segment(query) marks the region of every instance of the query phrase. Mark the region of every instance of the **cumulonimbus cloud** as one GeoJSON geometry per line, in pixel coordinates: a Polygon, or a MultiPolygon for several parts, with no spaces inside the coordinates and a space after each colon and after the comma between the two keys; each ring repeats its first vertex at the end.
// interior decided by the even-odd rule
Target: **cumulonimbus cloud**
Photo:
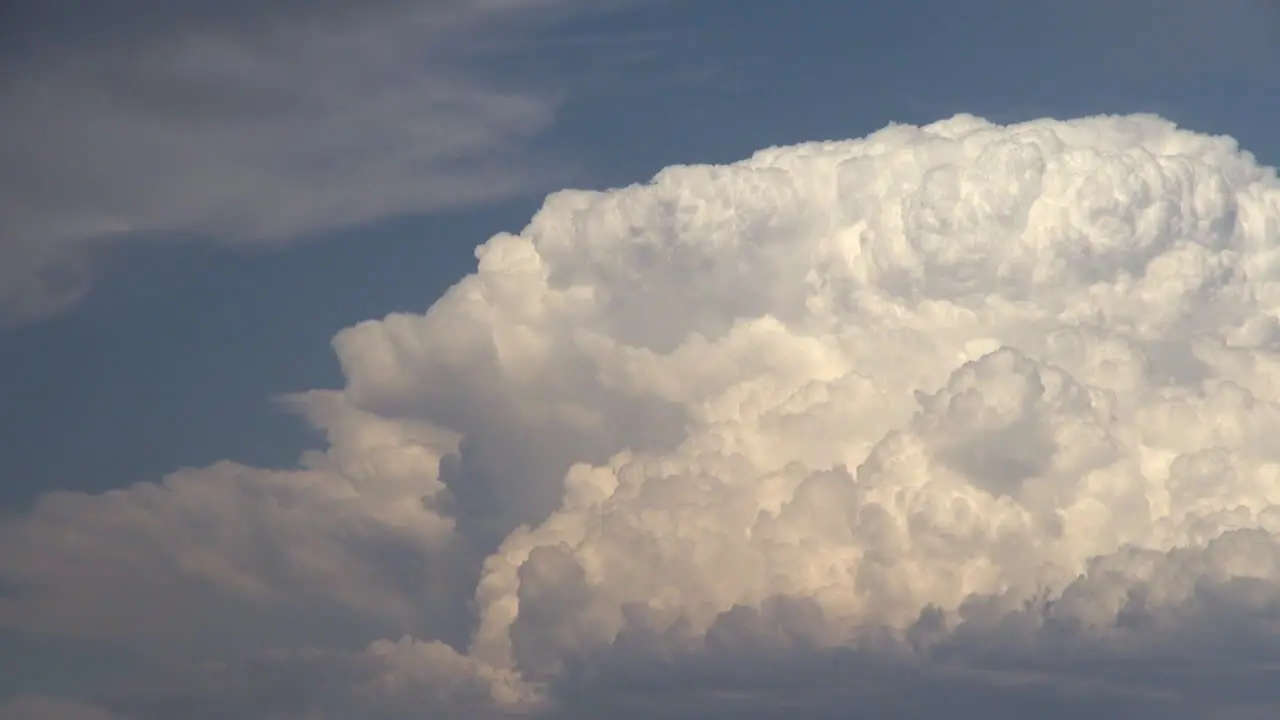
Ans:
{"type": "MultiPolygon", "coordinates": [[[[342,390],[307,393],[291,401],[329,434],[330,448],[303,457],[303,470],[266,471],[226,463],[100,496],[57,494],[0,526],[0,580],[15,590],[0,599],[0,623],[115,642],[189,672],[195,698],[250,685],[256,662],[317,679],[273,713],[365,713],[547,711],[624,696],[638,682],[677,689],[636,701],[653,712],[664,698],[692,707],[825,708],[889,701],[855,678],[880,677],[899,702],[961,687],[976,707],[998,707],[1003,687],[1098,701],[1090,712],[1148,707],[1255,713],[1264,683],[1224,690],[1205,669],[1252,679],[1280,655],[1272,636],[1280,588],[1280,180],[1229,138],[1204,136],[1144,114],[1001,125],[963,114],[924,127],[894,125],[860,140],[771,148],[733,165],[669,167],[648,183],[607,191],[554,193],[522,233],[496,235],[478,249],[479,266],[423,314],[397,314],[343,330],[333,341],[348,382],[342,390]],[[222,686],[198,668],[216,659],[222,686]]],[[[135,690],[106,700],[111,710],[145,716],[135,690]]]]}

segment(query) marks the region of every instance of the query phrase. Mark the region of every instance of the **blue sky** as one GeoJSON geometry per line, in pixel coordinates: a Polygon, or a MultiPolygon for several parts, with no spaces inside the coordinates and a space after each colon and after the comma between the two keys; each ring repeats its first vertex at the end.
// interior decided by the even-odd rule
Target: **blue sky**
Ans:
{"type": "MultiPolygon", "coordinates": [[[[1196,2],[1060,3],[946,2],[753,4],[705,0],[656,4],[580,22],[576,33],[599,44],[540,56],[550,77],[577,57],[604,56],[607,70],[569,90],[553,124],[533,145],[571,166],[574,187],[598,188],[640,182],[670,163],[730,162],[766,146],[862,136],[892,122],[927,122],[962,111],[1005,122],[1045,116],[1068,117],[1104,112],[1156,112],[1201,132],[1230,134],[1267,164],[1280,162],[1274,119],[1280,115],[1280,73],[1275,72],[1277,17],[1261,2],[1234,0],[1212,10],[1196,2]],[[629,46],[617,36],[643,48],[630,63],[615,58],[629,46]],[[1243,26],[1258,31],[1252,44],[1237,41],[1243,26]]],[[[154,478],[177,467],[231,458],[270,465],[288,464],[316,441],[308,428],[269,401],[275,394],[341,384],[328,339],[343,326],[398,310],[421,310],[473,266],[472,249],[495,232],[519,230],[557,182],[549,180],[540,188],[478,208],[374,221],[283,252],[230,252],[200,246],[112,248],[100,263],[100,277],[92,294],[68,313],[0,335],[0,372],[13,379],[3,392],[0,501],[16,509],[52,488],[99,490],[154,478]]]]}
{"type": "MultiPolygon", "coordinates": [[[[113,155],[93,144],[94,129],[157,122],[154,137],[182,137],[184,124],[217,124],[219,95],[188,97],[170,87],[134,107],[125,97],[132,61],[102,67],[123,69],[67,128],[43,132],[39,107],[1,126],[0,157],[20,157],[23,171],[0,172],[0,209],[19,219],[0,223],[0,277],[14,317],[0,335],[0,510],[12,518],[54,490],[101,492],[228,459],[259,467],[292,468],[304,450],[324,446],[323,435],[274,400],[278,395],[345,384],[330,341],[343,328],[396,311],[422,312],[476,266],[475,247],[499,232],[520,232],[550,192],[565,187],[604,189],[642,182],[669,165],[732,162],[769,146],[863,137],[891,123],[926,124],[964,111],[998,123],[1110,113],[1154,112],[1198,133],[1231,135],[1263,165],[1280,165],[1280,6],[1265,0],[1032,1],[782,2],[639,0],[599,12],[573,13],[535,32],[504,25],[482,38],[514,47],[487,55],[466,45],[444,60],[463,69],[449,80],[481,78],[495,98],[512,89],[529,97],[478,141],[513,145],[496,154],[467,145],[429,157],[430,172],[406,171],[360,185],[358,202],[308,189],[305,170],[284,175],[294,187],[262,189],[252,203],[191,181],[192,193],[215,197],[186,216],[186,187],[163,188],[172,166],[201,178],[198,154],[185,166],[113,155]],[[79,291],[54,302],[25,275],[55,242],[71,250],[79,291]],[[110,217],[117,198],[128,228],[121,239],[84,241],[74,233],[110,217]],[[43,186],[45,167],[50,178],[75,177],[76,187],[43,186]],[[57,131],[82,138],[68,147],[57,131]]],[[[55,113],[74,107],[83,76],[53,57],[121,58],[132,41],[187,27],[273,27],[296,16],[258,17],[251,4],[231,3],[224,14],[175,11],[156,21],[142,19],[155,7],[144,0],[119,0],[120,14],[111,21],[77,15],[64,3],[17,3],[5,34],[16,70],[0,75],[0,101],[29,102],[47,68],[55,113]]],[[[54,643],[18,681],[0,682],[0,695],[43,689],[67,657],[54,643]]],[[[349,169],[357,176],[380,168],[354,142],[334,154],[334,168],[315,171],[317,188],[349,169]]],[[[297,18],[380,14],[336,0],[298,11],[297,18]]],[[[426,127],[478,123],[467,98],[443,109],[462,118],[414,117],[426,127]]],[[[254,183],[219,165],[206,182],[254,183]]],[[[405,80],[410,92],[434,92],[441,85],[405,80]]],[[[88,650],[70,653],[92,666],[100,656],[88,650]]],[[[337,72],[338,63],[325,59],[313,72],[337,72]]],[[[316,134],[317,148],[339,136],[316,134]]]]}

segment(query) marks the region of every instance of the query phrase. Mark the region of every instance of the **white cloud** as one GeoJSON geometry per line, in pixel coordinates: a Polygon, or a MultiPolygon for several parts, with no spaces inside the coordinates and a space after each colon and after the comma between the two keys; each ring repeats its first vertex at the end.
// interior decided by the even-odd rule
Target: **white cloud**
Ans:
{"type": "MultiPolygon", "coordinates": [[[[348,381],[343,391],[303,394],[292,401],[329,433],[330,447],[289,472],[222,464],[102,496],[57,495],[0,526],[0,579],[17,590],[0,599],[0,624],[115,640],[207,684],[200,662],[239,680],[184,694],[189,698],[259,697],[264,663],[303,688],[263,717],[411,716],[428,708],[462,717],[513,710],[583,715],[604,706],[641,715],[717,712],[799,717],[859,706],[899,717],[1051,706],[1099,716],[1244,717],[1269,701],[1280,595],[1280,403],[1280,180],[1228,139],[1195,134],[1150,115],[997,125],[964,114],[926,127],[894,126],[859,140],[770,149],[729,167],[670,167],[649,183],[605,192],[557,192],[520,235],[499,234],[478,249],[479,267],[422,315],[397,314],[342,331],[333,341],[348,381]]],[[[149,718],[143,698],[158,681],[145,673],[138,686],[104,706],[149,718]]]]}
{"type": "Polygon", "coordinates": [[[15,10],[0,93],[5,110],[0,132],[0,320],[11,323],[47,316],[75,303],[92,283],[92,253],[124,237],[175,240],[202,238],[229,244],[277,245],[300,237],[393,215],[439,210],[497,199],[554,182],[555,171],[528,152],[526,142],[550,125],[563,88],[528,70],[495,72],[495,68],[549,49],[547,32],[569,16],[601,9],[575,0],[355,2],[207,3],[118,0],[87,8],[56,1],[15,10]]]}

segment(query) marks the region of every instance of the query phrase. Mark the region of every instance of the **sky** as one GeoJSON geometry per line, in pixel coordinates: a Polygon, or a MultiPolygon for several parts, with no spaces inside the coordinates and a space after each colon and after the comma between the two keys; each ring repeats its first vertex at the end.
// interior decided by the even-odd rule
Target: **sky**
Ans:
{"type": "Polygon", "coordinates": [[[846,717],[853,707],[884,717],[1272,717],[1280,584],[1280,464],[1265,433],[1280,420],[1276,250],[1280,243],[1280,6],[1266,1],[743,3],[724,0],[409,0],[248,2],[7,2],[0,39],[0,374],[0,669],[0,718],[482,717],[523,711],[550,717],[846,717]]]}

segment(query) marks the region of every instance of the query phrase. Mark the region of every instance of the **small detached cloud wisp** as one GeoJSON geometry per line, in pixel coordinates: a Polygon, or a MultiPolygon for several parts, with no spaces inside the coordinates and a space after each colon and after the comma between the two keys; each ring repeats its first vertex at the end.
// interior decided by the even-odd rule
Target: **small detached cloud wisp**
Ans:
{"type": "MultiPolygon", "coordinates": [[[[1280,700],[1273,677],[1280,644],[1280,180],[1230,139],[1193,133],[1155,116],[1109,116],[1000,125],[962,114],[927,126],[893,125],[862,139],[766,149],[735,165],[670,167],[645,184],[602,192],[556,192],[520,234],[498,234],[478,249],[479,266],[423,314],[398,314],[343,330],[334,340],[347,385],[291,398],[330,441],[292,470],[263,470],[227,462],[100,495],[52,493],[25,515],[0,521],[0,624],[128,647],[140,659],[134,678],[79,699],[107,717],[142,719],[180,712],[279,718],[481,717],[503,715],[675,717],[923,717],[978,710],[990,717],[1253,717],[1280,700]]],[[[43,701],[13,700],[12,718],[43,701]]]]}

